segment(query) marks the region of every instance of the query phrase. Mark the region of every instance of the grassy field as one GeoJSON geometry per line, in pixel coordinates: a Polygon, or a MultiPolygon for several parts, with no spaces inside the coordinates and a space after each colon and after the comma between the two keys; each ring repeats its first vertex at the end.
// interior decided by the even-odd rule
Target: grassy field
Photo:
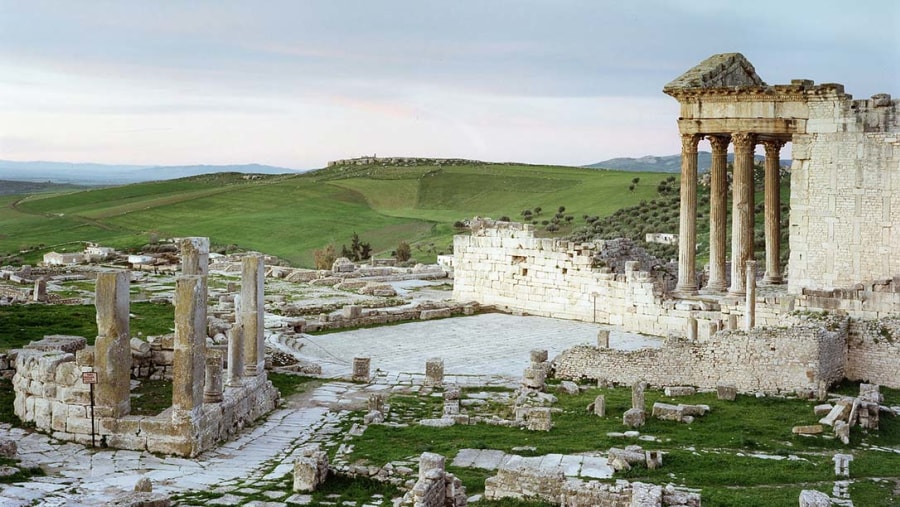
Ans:
{"type": "Polygon", "coordinates": [[[333,242],[340,248],[355,231],[380,255],[388,255],[402,239],[412,244],[414,259],[430,263],[440,252],[449,253],[455,221],[478,216],[520,218],[521,210],[541,207],[545,211],[535,219],[550,219],[562,205],[575,220],[553,234],[569,234],[583,215],[607,216],[619,209],[657,196],[657,185],[670,174],[634,173],[561,167],[474,163],[465,165],[373,166],[335,167],[302,175],[263,176],[257,179],[245,179],[241,174],[227,173],[66,193],[0,196],[0,258],[18,257],[25,262],[36,262],[45,251],[79,250],[84,240],[122,248],[140,247],[152,237],[209,236],[216,247],[232,245],[276,255],[298,266],[312,267],[312,251],[333,242]],[[640,183],[630,192],[631,180],[640,176],[640,183]]]}
{"type": "MultiPolygon", "coordinates": [[[[830,493],[835,479],[831,457],[836,453],[850,453],[855,456],[850,468],[854,483],[850,490],[855,505],[895,505],[896,497],[890,496],[896,480],[900,480],[900,454],[883,449],[900,447],[900,417],[882,416],[880,430],[866,432],[854,426],[849,447],[832,438],[796,436],[791,433],[792,426],[814,424],[818,418],[813,414],[814,401],[769,397],[739,396],[735,402],[719,401],[713,392],[668,399],[659,389],[646,392],[647,408],[657,401],[668,403],[707,404],[712,412],[688,424],[649,418],[640,434],[655,436],[655,443],[606,435],[610,432],[623,432],[621,414],[631,406],[630,388],[592,389],[577,395],[558,394],[561,413],[553,415],[554,428],[549,432],[531,432],[520,429],[480,424],[437,428],[415,425],[415,419],[441,416],[442,398],[392,395],[390,423],[413,423],[405,426],[373,425],[362,436],[353,439],[352,459],[379,466],[391,461],[410,460],[427,451],[446,455],[449,463],[460,448],[498,449],[523,455],[566,454],[603,450],[636,443],[646,448],[664,451],[663,467],[654,470],[638,467],[614,477],[660,484],[672,483],[702,490],[703,506],[795,506],[801,489],[815,489],[830,493]],[[608,416],[600,419],[584,409],[599,394],[606,395],[608,416]],[[534,451],[512,451],[519,446],[533,446],[534,451]]],[[[469,494],[483,491],[485,478],[495,474],[487,470],[450,467],[463,481],[469,494]]],[[[900,403],[900,390],[882,389],[888,405],[900,403]]],[[[858,384],[848,384],[839,389],[848,394],[858,393],[858,384]]],[[[510,501],[509,505],[538,505],[510,501]]]]}

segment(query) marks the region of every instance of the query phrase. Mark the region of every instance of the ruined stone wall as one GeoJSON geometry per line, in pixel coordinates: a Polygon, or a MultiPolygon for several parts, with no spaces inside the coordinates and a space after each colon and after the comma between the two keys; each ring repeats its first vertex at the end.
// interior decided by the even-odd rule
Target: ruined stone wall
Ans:
{"type": "Polygon", "coordinates": [[[574,478],[566,478],[560,468],[538,469],[518,466],[514,463],[502,465],[497,471],[496,475],[485,480],[485,498],[491,500],[510,498],[524,500],[538,499],[547,502],[572,507],[626,507],[669,506],[700,507],[701,499],[699,494],[676,489],[670,485],[665,487],[638,482],[618,480],[613,484],[596,481],[586,481],[574,478]]]}
{"type": "Polygon", "coordinates": [[[624,260],[630,251],[613,251],[624,246],[621,242],[613,241],[581,244],[553,239],[535,238],[531,225],[495,223],[484,227],[473,227],[472,235],[459,235],[454,238],[454,256],[455,272],[453,298],[457,301],[471,301],[533,315],[618,325],[630,331],[664,336],[672,332],[683,334],[692,306],[676,307],[676,302],[663,298],[667,281],[660,271],[642,271],[639,262],[624,260]],[[607,266],[594,267],[595,257],[607,266]]]}
{"type": "Polygon", "coordinates": [[[750,331],[722,331],[704,340],[693,342],[684,339],[668,338],[662,348],[631,351],[598,348],[585,345],[566,350],[553,361],[556,377],[566,379],[602,379],[623,384],[645,381],[655,386],[678,385],[690,385],[702,388],[715,388],[719,382],[733,383],[742,392],[792,392],[799,389],[816,391],[844,378],[847,325],[845,321],[837,325],[816,323],[799,324],[786,328],[757,328],[750,331]]]}
{"type": "MultiPolygon", "coordinates": [[[[138,416],[110,417],[102,407],[95,407],[96,443],[104,439],[110,447],[147,451],[184,456],[194,456],[235,434],[259,417],[274,408],[279,396],[270,382],[262,376],[245,378],[242,386],[225,389],[223,402],[202,404],[195,419],[174,421],[170,409],[156,416],[138,416]]],[[[16,393],[13,410],[23,422],[34,423],[36,428],[59,439],[87,444],[91,442],[90,386],[82,382],[82,372],[93,372],[93,348],[89,347],[74,354],[57,350],[19,350],[16,357],[16,373],[13,377],[13,386],[16,393]]]]}
{"type": "Polygon", "coordinates": [[[847,378],[853,380],[859,380],[895,388],[900,388],[900,333],[900,317],[890,317],[878,320],[851,322],[848,339],[848,349],[846,371],[847,378]]]}
{"type": "Polygon", "coordinates": [[[804,288],[821,289],[850,288],[857,284],[890,278],[900,273],[900,231],[895,230],[900,219],[900,117],[897,113],[900,103],[883,94],[868,100],[853,100],[846,94],[835,92],[809,97],[806,133],[793,135],[792,154],[791,189],[789,285],[791,292],[798,293],[804,288]]]}

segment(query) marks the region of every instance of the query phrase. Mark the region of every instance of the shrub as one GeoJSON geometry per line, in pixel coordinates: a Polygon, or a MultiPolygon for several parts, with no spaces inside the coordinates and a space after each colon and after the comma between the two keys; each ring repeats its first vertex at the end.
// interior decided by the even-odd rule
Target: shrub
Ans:
{"type": "Polygon", "coordinates": [[[395,252],[395,256],[396,260],[400,262],[404,262],[408,261],[411,257],[411,248],[409,244],[405,241],[400,241],[395,252]]]}
{"type": "Polygon", "coordinates": [[[330,270],[336,258],[336,249],[334,244],[330,244],[321,249],[316,249],[313,251],[314,261],[316,269],[330,270]]]}

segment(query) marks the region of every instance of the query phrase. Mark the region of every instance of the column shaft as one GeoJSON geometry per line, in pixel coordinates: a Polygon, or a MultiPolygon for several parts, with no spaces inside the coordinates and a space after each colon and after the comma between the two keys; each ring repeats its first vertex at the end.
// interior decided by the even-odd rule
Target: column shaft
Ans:
{"type": "Polygon", "coordinates": [[[730,141],[728,137],[722,136],[709,136],[709,140],[712,148],[712,156],[710,174],[710,224],[709,235],[710,239],[709,254],[710,272],[707,290],[720,292],[726,290],[726,231],[727,209],[727,147],[730,141]]]}
{"type": "Polygon", "coordinates": [[[95,302],[98,333],[95,343],[94,371],[98,374],[98,383],[96,387],[97,417],[120,417],[130,414],[130,380],[132,361],[130,342],[129,311],[130,306],[129,285],[130,273],[126,271],[106,271],[98,274],[96,282],[95,302]]]}
{"type": "Polygon", "coordinates": [[[766,269],[763,282],[771,284],[781,284],[783,281],[780,264],[780,239],[781,235],[780,224],[781,220],[780,207],[780,151],[785,142],[778,140],[769,140],[764,142],[766,156],[765,161],[765,227],[766,249],[766,269]]]}
{"type": "Polygon", "coordinates": [[[253,376],[264,374],[265,351],[264,340],[264,264],[262,258],[256,255],[251,255],[242,258],[242,274],[240,324],[243,332],[244,364],[244,376],[253,376]]]}
{"type": "Polygon", "coordinates": [[[748,133],[734,133],[732,137],[735,149],[733,184],[732,220],[731,283],[729,293],[736,295],[745,295],[745,262],[752,259],[753,253],[753,228],[754,223],[753,206],[753,155],[755,144],[755,135],[748,133]]]}
{"type": "Polygon", "coordinates": [[[193,418],[195,410],[202,404],[205,380],[207,322],[206,313],[206,298],[204,277],[197,275],[181,275],[176,278],[175,305],[175,330],[173,368],[173,419],[186,419],[193,418]]]}
{"type": "Polygon", "coordinates": [[[678,282],[675,291],[682,295],[691,295],[696,294],[698,286],[696,276],[696,231],[697,209],[697,144],[702,136],[695,134],[682,134],[682,146],[680,196],[679,258],[678,282]]]}

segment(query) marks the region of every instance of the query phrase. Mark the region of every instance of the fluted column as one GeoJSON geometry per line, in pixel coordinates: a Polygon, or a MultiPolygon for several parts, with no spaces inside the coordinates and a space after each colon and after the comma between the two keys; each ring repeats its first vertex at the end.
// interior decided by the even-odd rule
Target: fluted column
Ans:
{"type": "Polygon", "coordinates": [[[765,227],[766,249],[766,269],[763,282],[770,284],[779,284],[783,283],[780,261],[780,223],[781,219],[780,210],[780,151],[785,143],[780,140],[767,140],[763,142],[765,149],[765,227]]]}
{"type": "Polygon", "coordinates": [[[681,178],[680,185],[680,216],[679,239],[679,261],[678,280],[675,291],[681,295],[691,295],[696,294],[698,288],[696,276],[696,230],[697,208],[697,146],[701,136],[696,134],[682,134],[681,178]]]}
{"type": "Polygon", "coordinates": [[[727,149],[730,139],[726,136],[708,136],[712,151],[710,175],[710,222],[709,235],[710,239],[709,254],[710,269],[707,290],[721,292],[727,288],[725,271],[726,259],[726,230],[727,208],[727,149]]]}
{"type": "Polygon", "coordinates": [[[752,259],[753,253],[753,228],[754,222],[753,205],[753,173],[754,149],[756,142],[754,134],[741,132],[732,135],[735,153],[734,163],[732,217],[731,282],[729,293],[736,295],[745,295],[745,262],[752,259]]]}

